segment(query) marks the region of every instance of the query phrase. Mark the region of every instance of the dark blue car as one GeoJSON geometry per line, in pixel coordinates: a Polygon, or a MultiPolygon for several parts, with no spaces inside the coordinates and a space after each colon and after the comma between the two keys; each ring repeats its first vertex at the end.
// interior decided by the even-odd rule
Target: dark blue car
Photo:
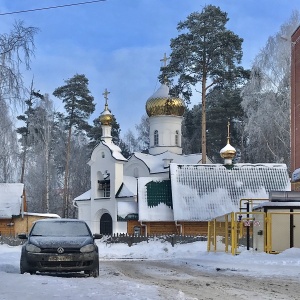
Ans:
{"type": "Polygon", "coordinates": [[[22,247],[20,262],[20,270],[21,274],[26,273],[34,274],[37,272],[83,272],[90,276],[99,277],[99,259],[98,248],[94,241],[97,238],[102,238],[97,234],[93,236],[88,226],[84,221],[74,219],[43,219],[35,222],[28,236],[20,233],[19,238],[28,240],[22,247]]]}

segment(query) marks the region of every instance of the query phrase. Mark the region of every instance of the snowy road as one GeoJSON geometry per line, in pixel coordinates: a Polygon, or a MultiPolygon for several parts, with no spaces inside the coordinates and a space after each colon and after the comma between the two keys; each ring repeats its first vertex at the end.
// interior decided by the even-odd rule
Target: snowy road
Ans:
{"type": "MultiPolygon", "coordinates": [[[[101,270],[102,276],[116,276],[120,279],[133,282],[157,287],[160,298],[168,300],[181,299],[225,299],[251,299],[272,300],[276,299],[285,300],[299,299],[299,295],[300,289],[298,280],[291,281],[290,279],[274,278],[270,277],[264,278],[249,277],[239,274],[234,270],[229,269],[225,270],[207,270],[199,265],[187,264],[183,262],[174,264],[172,261],[152,261],[147,260],[139,261],[131,261],[101,261],[101,270]]],[[[152,299],[150,294],[148,299],[152,299]]]]}
{"type": "Polygon", "coordinates": [[[109,245],[99,242],[100,264],[100,276],[95,278],[72,274],[67,276],[19,274],[20,247],[10,247],[6,245],[0,245],[0,300],[70,300],[134,300],[212,300],[217,299],[256,300],[298,300],[300,292],[300,249],[293,248],[287,250],[283,253],[276,255],[246,251],[237,256],[223,253],[206,253],[206,242],[196,242],[191,244],[171,246],[170,244],[159,241],[140,243],[129,248],[126,244],[109,245]]]}

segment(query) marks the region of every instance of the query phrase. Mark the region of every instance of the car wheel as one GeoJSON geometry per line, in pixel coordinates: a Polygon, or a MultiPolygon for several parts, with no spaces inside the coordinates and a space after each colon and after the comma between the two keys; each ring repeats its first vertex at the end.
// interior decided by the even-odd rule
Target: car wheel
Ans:
{"type": "Polygon", "coordinates": [[[94,277],[95,278],[99,277],[99,268],[95,268],[94,270],[90,271],[90,276],[94,277]]]}
{"type": "Polygon", "coordinates": [[[20,264],[20,274],[24,274],[26,271],[23,269],[22,264],[20,264]]]}
{"type": "Polygon", "coordinates": [[[25,267],[23,262],[22,261],[21,259],[20,266],[20,273],[23,274],[27,272],[28,272],[27,268],[25,267]]]}

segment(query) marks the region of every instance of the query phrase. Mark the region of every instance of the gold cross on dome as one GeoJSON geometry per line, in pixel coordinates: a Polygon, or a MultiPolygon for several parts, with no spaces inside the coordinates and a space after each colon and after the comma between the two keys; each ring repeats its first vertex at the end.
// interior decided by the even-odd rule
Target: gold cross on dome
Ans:
{"type": "Polygon", "coordinates": [[[109,94],[111,93],[106,90],[108,89],[105,89],[104,93],[101,95],[104,95],[105,100],[105,104],[107,105],[108,95],[109,94]]]}
{"type": "Polygon", "coordinates": [[[163,62],[164,66],[165,68],[167,64],[167,62],[169,59],[166,55],[166,53],[164,53],[164,55],[163,59],[159,60],[163,62]]]}
{"type": "Polygon", "coordinates": [[[227,127],[228,131],[227,142],[229,145],[230,141],[230,122],[228,121],[227,127]]]}

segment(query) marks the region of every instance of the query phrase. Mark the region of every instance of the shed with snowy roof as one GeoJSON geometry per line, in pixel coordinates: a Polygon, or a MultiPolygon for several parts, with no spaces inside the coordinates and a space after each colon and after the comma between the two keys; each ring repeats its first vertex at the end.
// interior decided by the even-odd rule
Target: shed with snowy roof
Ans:
{"type": "Polygon", "coordinates": [[[261,212],[265,213],[256,215],[256,221],[260,222],[265,225],[258,227],[253,226],[253,248],[257,251],[261,252],[265,251],[269,253],[278,253],[293,247],[300,248],[300,191],[271,191],[269,197],[269,201],[260,203],[253,208],[253,212],[261,212]]]}
{"type": "Polygon", "coordinates": [[[24,188],[24,184],[20,183],[0,183],[0,235],[5,236],[15,236],[20,233],[24,232],[27,233],[30,229],[33,222],[39,219],[44,218],[59,218],[59,216],[55,214],[48,214],[28,213],[26,206],[26,197],[24,188]]]}

